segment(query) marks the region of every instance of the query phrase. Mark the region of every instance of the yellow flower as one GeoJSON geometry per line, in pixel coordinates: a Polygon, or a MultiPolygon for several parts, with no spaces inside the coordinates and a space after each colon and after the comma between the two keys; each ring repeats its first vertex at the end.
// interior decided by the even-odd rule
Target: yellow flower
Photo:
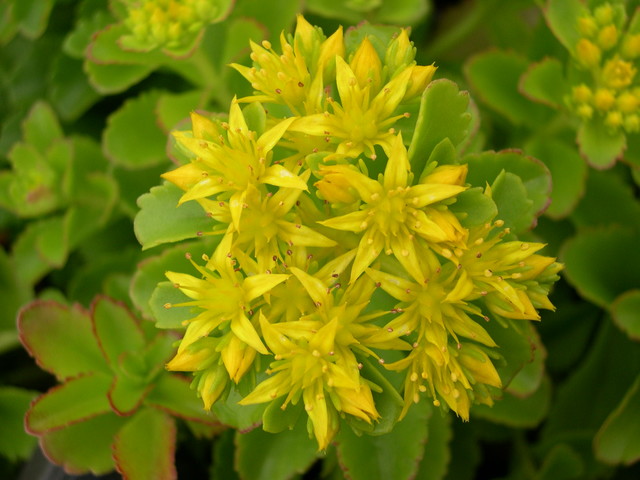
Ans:
{"type": "Polygon", "coordinates": [[[173,133],[178,143],[195,157],[191,162],[161,176],[187,192],[180,199],[179,204],[192,200],[200,200],[213,197],[218,202],[227,202],[223,205],[229,212],[237,229],[250,187],[268,185],[303,190],[307,189],[306,181],[280,164],[273,161],[273,149],[294,119],[290,118],[279,122],[256,139],[256,134],[249,129],[237,101],[234,101],[231,106],[228,123],[222,123],[220,127],[196,113],[192,113],[193,131],[173,133]]]}
{"type": "Polygon", "coordinates": [[[422,274],[417,268],[417,250],[420,243],[430,245],[442,243],[457,244],[463,239],[465,232],[456,217],[444,207],[441,202],[452,198],[466,189],[460,184],[464,181],[466,166],[456,166],[457,172],[451,178],[456,183],[423,182],[411,186],[412,175],[402,138],[399,134],[394,141],[392,150],[381,181],[376,181],[348,166],[338,165],[321,168],[321,173],[344,177],[343,181],[353,187],[362,203],[359,210],[320,222],[323,226],[359,233],[361,237],[352,269],[350,283],[359,277],[376,259],[383,251],[387,254],[393,253],[404,268],[418,281],[423,281],[422,274]]]}

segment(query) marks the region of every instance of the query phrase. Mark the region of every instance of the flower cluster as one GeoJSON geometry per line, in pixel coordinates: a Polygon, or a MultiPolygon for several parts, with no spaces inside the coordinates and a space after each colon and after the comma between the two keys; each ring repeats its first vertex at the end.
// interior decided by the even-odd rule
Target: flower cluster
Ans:
{"type": "Polygon", "coordinates": [[[622,5],[612,5],[607,2],[600,5],[577,20],[577,28],[581,36],[575,47],[573,55],[581,69],[588,73],[587,78],[582,79],[572,87],[570,102],[572,108],[581,119],[588,120],[598,116],[608,130],[613,132],[622,129],[628,133],[636,133],[640,131],[640,85],[637,80],[638,59],[640,55],[640,33],[637,22],[632,22],[625,32],[626,12],[622,5]]]}
{"type": "Polygon", "coordinates": [[[328,38],[300,16],[293,37],[281,36],[281,55],[267,42],[251,45],[254,66],[233,65],[254,87],[255,95],[233,101],[226,122],[192,113],[192,130],[174,133],[177,143],[192,160],[163,176],[185,192],[179,202],[197,201],[212,219],[211,235],[219,239],[217,249],[199,263],[191,259],[198,276],[168,271],[167,278],[191,300],[165,307],[192,307],[195,317],[185,322],[186,332],[168,369],[195,372],[194,384],[208,409],[236,386],[244,393],[240,405],[278,401],[282,409],[302,403],[320,449],[326,448],[343,420],[373,425],[381,418],[375,399],[384,390],[363,365],[404,374],[404,414],[423,392],[467,420],[472,403],[490,404],[502,381],[492,361],[496,344],[482,324],[490,319],[538,320],[538,308],[553,309],[546,295],[560,268],[554,259],[537,254],[543,245],[513,240],[501,220],[466,228],[460,213],[450,208],[467,189],[467,164],[429,161],[422,171],[414,172],[400,127],[411,130],[409,110],[419,102],[436,68],[416,65],[406,29],[384,42],[379,37],[365,35],[357,42],[346,42],[341,29],[328,38]]]}
{"type": "Polygon", "coordinates": [[[207,24],[213,21],[220,13],[219,2],[213,2],[205,0],[127,0],[127,17],[124,22],[131,33],[130,37],[125,37],[124,42],[143,49],[164,48],[173,49],[183,47],[191,42],[207,24]]]}

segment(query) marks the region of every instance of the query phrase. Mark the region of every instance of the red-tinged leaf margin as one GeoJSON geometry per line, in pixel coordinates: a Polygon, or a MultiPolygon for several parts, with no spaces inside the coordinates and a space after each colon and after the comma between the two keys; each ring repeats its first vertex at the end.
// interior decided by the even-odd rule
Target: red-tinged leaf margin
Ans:
{"type": "Polygon", "coordinates": [[[114,438],[112,449],[117,471],[122,474],[125,480],[172,480],[177,478],[177,474],[174,461],[176,442],[176,426],[174,421],[170,416],[159,410],[148,408],[140,411],[120,429],[114,438]]]}
{"type": "MultiPolygon", "coordinates": [[[[40,435],[67,427],[110,412],[111,408],[107,399],[106,393],[109,387],[109,378],[99,374],[88,374],[73,378],[62,384],[55,386],[35,399],[31,404],[25,416],[25,430],[32,435],[40,435]],[[62,420],[50,420],[51,415],[47,415],[47,409],[56,409],[57,403],[69,396],[84,399],[84,403],[69,401],[61,403],[69,406],[66,414],[62,412],[62,420]],[[87,395],[81,395],[86,391],[87,395]]],[[[55,413],[60,416],[60,411],[59,407],[55,413]]]]}
{"type": "Polygon", "coordinates": [[[611,308],[612,319],[619,329],[623,331],[633,340],[640,341],[640,308],[636,308],[635,305],[640,305],[640,289],[634,289],[625,292],[618,296],[614,301],[611,308]],[[637,319],[634,324],[633,320],[626,315],[626,309],[628,303],[636,313],[635,319],[637,319]]]}
{"type": "Polygon", "coordinates": [[[93,300],[90,307],[91,325],[99,347],[108,364],[114,367],[118,365],[118,359],[122,353],[131,351],[142,350],[146,343],[143,331],[139,320],[124,303],[113,299],[105,295],[98,295],[93,300]],[[120,330],[117,336],[117,342],[110,342],[109,337],[105,336],[107,332],[114,329],[114,325],[102,325],[100,320],[101,306],[106,303],[121,310],[124,315],[122,317],[118,316],[113,320],[121,323],[117,324],[125,330],[120,330]]]}
{"type": "Polygon", "coordinates": [[[113,411],[122,416],[129,416],[136,412],[142,404],[150,391],[155,386],[152,384],[146,385],[136,402],[127,409],[122,409],[121,406],[117,405],[118,401],[114,400],[114,393],[117,386],[122,384],[118,381],[127,377],[115,376],[111,384],[107,393],[108,401],[113,411]]]}
{"type": "MultiPolygon", "coordinates": [[[[561,88],[565,83],[562,63],[558,59],[550,57],[546,57],[542,60],[530,65],[520,78],[518,85],[518,91],[524,96],[532,101],[544,104],[556,109],[563,109],[563,97],[566,92],[561,88]],[[541,84],[532,83],[535,74],[539,75],[542,71],[547,74],[551,72],[554,76],[557,76],[555,84],[549,86],[549,92],[536,89],[541,84]]],[[[542,86],[544,86],[545,81],[542,81],[542,86]]]]}
{"type": "Polygon", "coordinates": [[[26,350],[40,368],[55,375],[57,379],[61,381],[82,374],[97,372],[109,373],[109,369],[102,356],[96,339],[93,334],[89,312],[78,304],[68,307],[55,301],[41,300],[35,300],[22,308],[18,313],[17,327],[20,341],[26,350]],[[69,313],[63,322],[59,316],[49,316],[32,319],[30,315],[40,308],[46,313],[56,311],[69,313]],[[37,342],[36,328],[43,328],[46,334],[43,342],[37,342]],[[60,346],[64,346],[64,356],[61,355],[60,346]],[[64,362],[64,358],[70,358],[69,362],[64,362]]]}

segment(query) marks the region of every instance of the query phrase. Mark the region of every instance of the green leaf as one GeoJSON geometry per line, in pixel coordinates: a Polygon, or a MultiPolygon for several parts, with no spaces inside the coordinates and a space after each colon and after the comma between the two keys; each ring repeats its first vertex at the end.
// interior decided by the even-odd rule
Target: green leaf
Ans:
{"type": "Polygon", "coordinates": [[[53,430],[57,430],[65,427],[106,413],[111,411],[108,399],[106,394],[111,380],[107,375],[97,373],[84,375],[73,378],[58,386],[53,388],[36,400],[27,413],[25,420],[25,427],[30,434],[42,434],[53,430]]]}
{"type": "Polygon", "coordinates": [[[22,309],[18,317],[18,328],[20,335],[20,339],[27,351],[34,357],[41,368],[54,374],[60,380],[92,372],[110,372],[106,364],[93,333],[90,319],[87,313],[78,306],[68,307],[53,301],[43,301],[37,300],[22,309]]]}
{"type": "Polygon", "coordinates": [[[120,93],[144,79],[155,70],[153,66],[144,65],[108,64],[103,65],[88,61],[84,61],[84,68],[91,84],[98,93],[105,95],[120,93]]]}
{"type": "Polygon", "coordinates": [[[115,436],[113,444],[113,454],[119,472],[126,478],[132,480],[144,480],[148,479],[169,480],[177,478],[174,462],[176,437],[176,427],[174,421],[167,415],[155,409],[148,408],[139,412],[124,425],[115,436]]]}
{"type": "MultiPolygon", "coordinates": [[[[524,155],[521,151],[511,150],[497,152],[490,151],[466,156],[463,161],[469,163],[469,170],[466,181],[474,186],[483,186],[494,183],[502,171],[514,174],[520,178],[522,185],[526,190],[526,198],[531,201],[532,213],[537,216],[548,206],[551,189],[551,178],[548,170],[542,162],[535,158],[524,155]]],[[[517,191],[506,190],[504,194],[508,196],[517,195],[517,191]]],[[[515,218],[517,224],[525,225],[526,221],[515,218]]],[[[523,200],[515,198],[509,201],[523,202],[523,200]]],[[[499,210],[508,206],[498,204],[499,210]]]]}
{"type": "Polygon", "coordinates": [[[63,138],[64,134],[53,109],[45,102],[39,100],[31,109],[23,124],[23,133],[25,142],[35,147],[40,153],[45,154],[54,141],[63,138]]]}
{"type": "Polygon", "coordinates": [[[565,273],[568,280],[578,291],[582,297],[608,310],[617,296],[629,290],[640,288],[640,271],[628,265],[640,265],[640,251],[637,247],[640,243],[639,233],[630,230],[614,227],[610,228],[581,232],[572,239],[566,242],[561,254],[561,258],[565,264],[565,273]]]}
{"type": "Polygon", "coordinates": [[[351,429],[342,428],[336,439],[338,454],[341,468],[347,477],[353,480],[376,480],[389,479],[400,480],[412,478],[416,474],[419,463],[423,456],[425,443],[428,435],[428,421],[432,414],[432,409],[425,401],[412,406],[403,420],[397,423],[392,431],[383,435],[373,436],[367,435],[357,436],[351,429]]]}
{"type": "Polygon", "coordinates": [[[582,478],[585,469],[584,464],[579,454],[573,449],[567,445],[562,443],[553,447],[546,456],[543,462],[536,478],[540,480],[566,480],[582,478]]]}
{"type": "Polygon", "coordinates": [[[153,387],[138,380],[133,379],[123,373],[115,376],[107,394],[111,408],[119,415],[126,416],[133,414],[140,406],[148,392],[153,387]]]}
{"type": "Polygon", "coordinates": [[[158,128],[155,110],[158,101],[162,94],[155,91],[153,92],[146,92],[136,98],[128,100],[122,107],[107,119],[107,125],[103,137],[103,145],[105,154],[114,164],[123,166],[132,169],[146,168],[164,162],[166,158],[165,147],[167,140],[166,135],[158,128]]]}
{"type": "Polygon", "coordinates": [[[448,207],[459,219],[464,228],[469,228],[482,225],[494,219],[498,213],[498,209],[495,203],[491,197],[485,194],[484,189],[480,187],[475,187],[467,190],[457,195],[454,203],[448,207]]]}
{"type": "Polygon", "coordinates": [[[235,449],[235,430],[229,429],[216,438],[213,448],[213,460],[210,469],[210,480],[241,480],[234,468],[233,462],[228,460],[234,457],[235,449]]]}
{"type": "Polygon", "coordinates": [[[533,207],[533,201],[528,198],[526,189],[520,177],[512,173],[503,170],[496,178],[491,187],[491,192],[492,198],[496,205],[498,210],[497,218],[504,221],[505,226],[515,233],[521,233],[531,228],[535,223],[536,218],[533,207]]]}
{"type": "Polygon", "coordinates": [[[100,98],[97,93],[90,84],[82,68],[82,61],[62,55],[56,61],[52,75],[50,98],[53,105],[59,113],[62,119],[69,121],[75,120],[79,117],[100,98]]]}
{"type": "Polygon", "coordinates": [[[174,416],[187,420],[214,426],[219,425],[220,421],[209,411],[205,411],[201,400],[190,386],[190,382],[187,378],[173,374],[167,373],[158,377],[154,384],[154,388],[150,391],[145,400],[145,404],[159,408],[169,413],[174,416]]]}
{"type": "Polygon", "coordinates": [[[193,90],[181,93],[163,93],[159,96],[155,110],[159,124],[164,132],[167,133],[174,128],[181,121],[189,118],[189,113],[202,108],[206,105],[208,93],[200,90],[193,90]]]}
{"type": "Polygon", "coordinates": [[[293,429],[297,423],[303,423],[298,421],[303,409],[302,401],[295,405],[288,405],[285,409],[281,408],[287,397],[283,396],[269,403],[263,415],[263,430],[274,435],[283,431],[293,429]]]}
{"type": "Polygon", "coordinates": [[[451,460],[450,444],[453,434],[451,426],[451,415],[439,409],[433,412],[428,422],[428,435],[423,455],[416,473],[415,480],[440,480],[444,478],[451,460]]]}
{"type": "Polygon", "coordinates": [[[24,416],[31,402],[37,394],[37,392],[6,386],[0,387],[0,416],[3,420],[0,423],[0,454],[13,461],[20,459],[25,460],[31,455],[36,443],[36,439],[25,432],[24,427],[24,416]]]}
{"type": "Polygon", "coordinates": [[[233,387],[228,397],[223,401],[218,401],[212,406],[212,411],[221,423],[232,427],[244,432],[250,431],[260,425],[262,416],[266,406],[265,404],[247,405],[237,405],[242,397],[233,387]]]}
{"type": "Polygon", "coordinates": [[[104,474],[114,469],[111,446],[114,436],[128,419],[110,413],[99,416],[63,429],[48,433],[41,437],[40,445],[47,457],[57,464],[62,466],[68,473],[77,474],[91,472],[97,475],[104,474]]]}
{"type": "Polygon", "coordinates": [[[18,341],[18,337],[16,329],[16,317],[18,310],[32,298],[33,294],[32,289],[27,285],[19,281],[14,264],[1,247],[0,250],[0,305],[2,305],[0,312],[0,353],[9,348],[17,346],[18,341]]]}
{"type": "Polygon", "coordinates": [[[93,34],[91,38],[92,40],[87,48],[86,53],[87,58],[92,62],[103,65],[114,64],[133,64],[148,65],[155,69],[165,60],[165,56],[159,51],[145,52],[137,52],[121,48],[120,43],[120,37],[129,33],[128,29],[123,23],[107,25],[105,28],[93,34]]]}
{"type": "Polygon", "coordinates": [[[531,101],[521,94],[518,87],[520,78],[528,68],[529,60],[517,53],[497,50],[493,50],[476,55],[465,64],[465,71],[468,81],[474,88],[477,97],[492,108],[503,115],[512,123],[516,125],[524,125],[534,128],[538,128],[547,121],[551,112],[546,106],[531,101]]]}
{"type": "Polygon", "coordinates": [[[635,380],[616,409],[609,415],[594,439],[594,445],[596,457],[605,463],[630,465],[640,459],[640,407],[640,375],[635,380]]]}
{"type": "Polygon", "coordinates": [[[83,59],[87,48],[91,42],[94,34],[116,20],[108,11],[100,9],[94,12],[90,15],[83,15],[78,18],[74,25],[74,29],[66,36],[62,46],[62,51],[72,58],[79,59],[83,59]]]}
{"type": "MultiPolygon", "coordinates": [[[[163,301],[161,292],[155,298],[154,307],[156,315],[151,310],[150,302],[154,292],[160,283],[168,281],[165,276],[165,271],[182,271],[193,268],[185,257],[188,252],[195,258],[200,258],[204,254],[211,254],[215,248],[215,242],[199,241],[170,246],[163,251],[161,255],[147,259],[138,265],[131,282],[130,297],[137,309],[141,311],[143,316],[150,319],[158,320],[166,314],[170,316],[180,313],[189,309],[166,309],[162,306],[169,300],[163,301]],[[158,307],[162,307],[161,313],[157,311],[158,307]]],[[[181,327],[180,322],[187,317],[177,321],[175,328],[181,327]]],[[[209,237],[218,241],[220,237],[209,237]]],[[[179,298],[187,299],[186,295],[179,298]]]]}
{"type": "Polygon", "coordinates": [[[166,182],[161,186],[153,187],[150,192],[141,196],[138,201],[140,210],[134,221],[134,230],[139,243],[146,249],[165,243],[174,242],[190,238],[197,238],[204,232],[209,231],[214,223],[206,214],[203,209],[197,202],[191,201],[178,206],[178,202],[183,193],[180,189],[172,184],[166,182]]]}
{"type": "Polygon", "coordinates": [[[151,314],[157,328],[166,329],[184,329],[184,321],[192,319],[194,316],[193,309],[185,307],[177,307],[174,305],[188,301],[190,299],[171,283],[166,281],[158,284],[154,290],[149,300],[149,306],[151,314]]]}
{"type": "Polygon", "coordinates": [[[617,326],[623,331],[632,339],[637,341],[640,340],[640,290],[630,290],[617,297],[611,308],[612,317],[617,326]]]}
{"type": "Polygon", "coordinates": [[[610,132],[600,118],[595,118],[590,121],[582,123],[578,131],[577,139],[580,149],[580,153],[585,156],[589,164],[596,169],[606,169],[611,167],[615,163],[617,159],[621,158],[626,147],[626,138],[623,131],[610,132]]]}
{"type": "Polygon", "coordinates": [[[543,162],[550,171],[552,181],[551,202],[545,214],[552,218],[562,218],[571,213],[584,194],[588,168],[584,161],[574,148],[561,141],[551,138],[535,140],[527,145],[526,151],[543,162]]]}
{"type": "Polygon", "coordinates": [[[541,61],[530,65],[520,78],[519,83],[519,91],[533,101],[537,101],[557,109],[564,107],[564,97],[568,92],[564,75],[562,63],[556,59],[547,57],[541,61]]]}
{"type": "Polygon", "coordinates": [[[46,29],[50,13],[54,4],[54,0],[32,0],[27,2],[23,1],[17,1],[13,2],[13,13],[14,17],[19,23],[19,28],[22,34],[32,39],[40,36],[46,29]]]}
{"type": "Polygon", "coordinates": [[[119,359],[123,353],[140,351],[144,348],[146,341],[138,321],[124,305],[101,295],[95,299],[91,307],[91,315],[94,332],[100,347],[108,363],[114,368],[119,364],[119,359]]]}
{"type": "Polygon", "coordinates": [[[600,172],[591,170],[589,173],[586,184],[586,190],[582,199],[571,214],[571,220],[579,227],[595,227],[614,224],[625,227],[633,227],[640,230],[640,203],[637,198],[632,187],[626,179],[615,171],[600,172]]]}
{"type": "Polygon", "coordinates": [[[427,160],[436,146],[447,137],[457,149],[466,140],[469,134],[469,126],[472,115],[468,112],[469,98],[467,91],[460,92],[456,84],[446,79],[438,79],[430,83],[425,90],[422,97],[414,134],[408,152],[413,172],[421,172],[427,160]]]}
{"type": "Polygon", "coordinates": [[[482,418],[495,423],[517,428],[532,428],[540,424],[545,417],[549,409],[551,401],[551,382],[545,377],[536,392],[529,396],[522,398],[517,397],[505,391],[503,398],[497,400],[493,406],[479,405],[472,406],[471,417],[482,418]]]}
{"type": "Polygon", "coordinates": [[[309,438],[305,422],[298,422],[297,426],[291,430],[286,430],[276,434],[268,433],[259,428],[244,434],[236,432],[236,445],[235,462],[238,472],[242,478],[249,478],[253,480],[283,480],[291,478],[296,473],[304,473],[315,460],[317,455],[317,444],[309,438]]]}
{"type": "Polygon", "coordinates": [[[65,263],[69,252],[69,242],[65,230],[65,222],[63,217],[52,217],[41,222],[39,234],[36,240],[36,250],[41,256],[50,266],[58,268],[62,267],[65,263]]]}
{"type": "Polygon", "coordinates": [[[562,44],[570,51],[574,51],[576,45],[582,36],[578,30],[577,19],[588,14],[588,10],[580,0],[548,0],[547,7],[543,11],[550,29],[562,44]]]}

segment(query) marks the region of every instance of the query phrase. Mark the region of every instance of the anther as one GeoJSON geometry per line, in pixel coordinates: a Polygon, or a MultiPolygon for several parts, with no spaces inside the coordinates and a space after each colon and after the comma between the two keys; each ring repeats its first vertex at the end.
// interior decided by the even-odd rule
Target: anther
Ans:
{"type": "Polygon", "coordinates": [[[162,306],[166,309],[168,309],[172,308],[172,304],[170,303],[166,303],[162,306]]]}

